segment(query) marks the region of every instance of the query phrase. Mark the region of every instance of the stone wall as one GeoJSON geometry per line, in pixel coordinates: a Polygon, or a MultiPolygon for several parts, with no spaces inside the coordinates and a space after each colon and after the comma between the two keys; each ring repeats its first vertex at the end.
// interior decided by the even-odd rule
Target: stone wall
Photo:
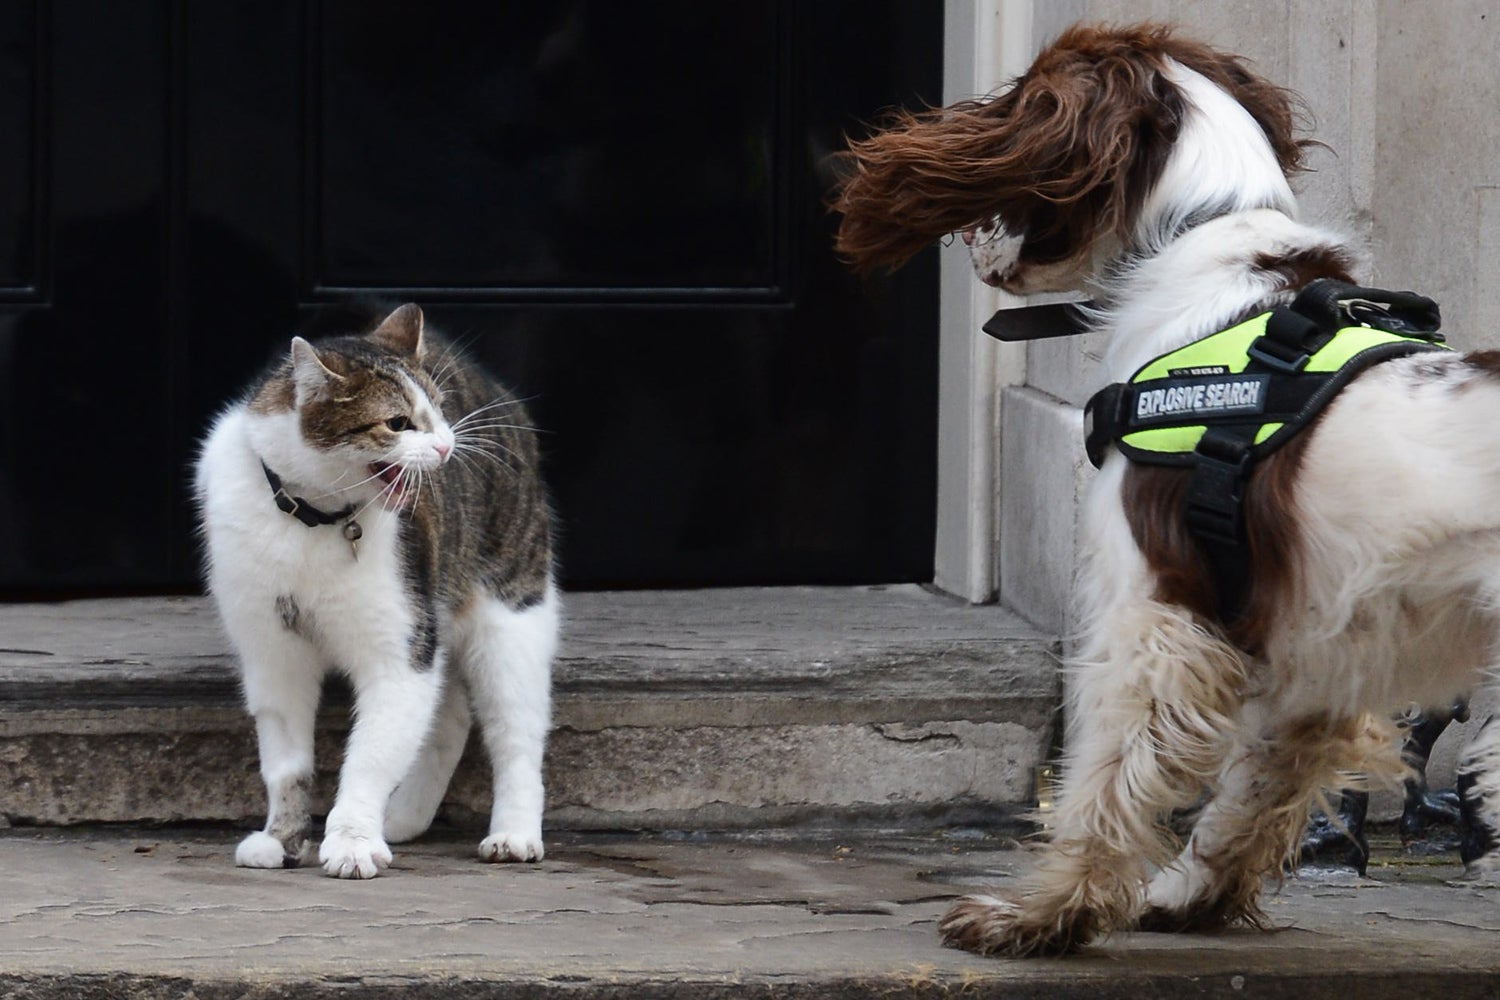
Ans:
{"type": "Polygon", "coordinates": [[[1423,290],[1440,301],[1450,342],[1462,348],[1500,345],[1500,134],[1500,120],[1495,111],[1500,92],[1500,3],[1493,0],[1446,0],[1437,6],[1388,0],[1379,4],[1379,68],[1375,88],[1379,127],[1372,212],[1376,275],[1381,282],[1423,290]]]}

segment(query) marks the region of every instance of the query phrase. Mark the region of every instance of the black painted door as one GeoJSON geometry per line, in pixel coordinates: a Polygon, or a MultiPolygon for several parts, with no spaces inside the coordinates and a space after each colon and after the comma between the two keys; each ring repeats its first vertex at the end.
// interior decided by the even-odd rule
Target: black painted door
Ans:
{"type": "Polygon", "coordinates": [[[897,277],[856,281],[833,261],[822,200],[830,181],[828,154],[887,105],[940,98],[941,24],[936,6],[892,0],[606,3],[601,0],[414,4],[389,0],[303,2],[36,0],[12,4],[0,29],[0,215],[0,590],[7,596],[190,589],[196,577],[186,470],[206,421],[289,337],[341,302],[415,302],[533,401],[559,517],[564,578],[572,587],[921,580],[930,578],[935,483],[936,263],[931,254],[897,277]]]}

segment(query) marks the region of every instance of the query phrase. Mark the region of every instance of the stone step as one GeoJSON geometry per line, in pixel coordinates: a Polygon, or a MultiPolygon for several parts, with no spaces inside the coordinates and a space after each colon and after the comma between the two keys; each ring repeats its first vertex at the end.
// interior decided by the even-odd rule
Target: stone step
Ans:
{"type": "MultiPolygon", "coordinates": [[[[997,607],[974,607],[915,585],[855,588],[786,588],[580,593],[567,598],[565,637],[555,670],[555,713],[547,766],[550,829],[727,829],[775,826],[1004,821],[1033,800],[1035,775],[1052,745],[1059,694],[1055,640],[997,607]]],[[[201,598],[141,598],[0,606],[0,820],[20,825],[205,820],[255,824],[265,810],[251,725],[240,704],[233,662],[208,602],[201,598]]],[[[319,721],[319,803],[327,806],[347,722],[348,693],[334,688],[326,699],[319,721]]],[[[488,812],[488,776],[475,739],[449,792],[447,818],[465,824],[488,812]]]]}
{"type": "Polygon", "coordinates": [[[729,1000],[742,997],[785,1000],[1005,998],[1009,1000],[1120,1000],[1230,997],[1478,1000],[1495,997],[1500,979],[1500,887],[1463,880],[1455,858],[1412,857],[1391,837],[1378,845],[1367,879],[1348,873],[1309,873],[1269,887],[1264,909],[1278,933],[1238,929],[1214,935],[1119,933],[1067,959],[1016,961],[983,958],[941,946],[935,925],[956,896],[979,888],[1007,890],[1036,860],[1012,843],[965,835],[817,838],[720,836],[671,839],[592,833],[559,835],[537,865],[485,865],[474,858],[472,840],[432,837],[398,848],[395,865],[373,882],[337,882],[314,868],[272,871],[237,869],[232,865],[234,831],[112,827],[0,831],[0,996],[12,1000],[366,1000],[429,998],[600,1000],[729,1000]]]}

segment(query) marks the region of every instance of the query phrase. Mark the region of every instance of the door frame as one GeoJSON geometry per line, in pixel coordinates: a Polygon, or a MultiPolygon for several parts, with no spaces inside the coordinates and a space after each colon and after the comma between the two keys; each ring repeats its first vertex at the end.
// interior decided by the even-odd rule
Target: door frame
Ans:
{"type": "MultiPolygon", "coordinates": [[[[964,245],[955,239],[940,251],[940,303],[937,521],[934,560],[934,585],[976,604],[998,600],[998,508],[1000,500],[999,451],[1002,389],[1026,383],[1025,344],[1003,344],[980,333],[980,327],[998,308],[1024,305],[1026,301],[976,281],[964,245]]],[[[1032,59],[1033,0],[944,0],[944,104],[988,94],[1024,71],[1032,59]]]]}

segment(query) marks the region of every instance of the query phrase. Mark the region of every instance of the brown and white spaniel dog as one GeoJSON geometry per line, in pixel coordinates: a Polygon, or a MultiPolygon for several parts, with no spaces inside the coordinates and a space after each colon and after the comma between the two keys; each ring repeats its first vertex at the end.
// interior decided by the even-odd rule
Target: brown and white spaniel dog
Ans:
{"type": "MultiPolygon", "coordinates": [[[[1081,631],[1070,667],[1064,781],[1040,867],[1013,897],[962,899],[941,923],[947,942],[979,952],[1018,956],[1066,953],[1109,931],[1141,927],[1186,930],[1265,921],[1258,903],[1264,877],[1280,872],[1321,789],[1347,785],[1351,772],[1396,779],[1402,772],[1388,715],[1405,704],[1439,704],[1494,679],[1500,618],[1500,352],[1430,352],[1382,362],[1360,373],[1298,438],[1256,465],[1244,504],[1251,579],[1233,626],[1220,623],[1214,578],[1182,518],[1186,470],[1135,464],[1111,448],[1085,502],[1077,620],[1081,631]],[[1185,846],[1168,833],[1166,818],[1207,791],[1213,792],[1185,846]]],[[[851,144],[833,206],[842,215],[837,248],[857,270],[896,266],[943,235],[964,233],[981,280],[1017,293],[1086,288],[1096,295],[1088,319],[1110,335],[1103,380],[1124,381],[1148,360],[1290,300],[1299,287],[1321,276],[1349,280],[1357,256],[1338,234],[1300,222],[1288,177],[1302,168],[1306,142],[1295,137],[1296,99],[1230,56],[1154,24],[1125,28],[1073,27],[1039,55],[1031,69],[1001,96],[898,117],[869,139],[851,144]]],[[[1500,726],[1488,726],[1465,755],[1471,802],[1490,831],[1500,828],[1500,726]]]]}

